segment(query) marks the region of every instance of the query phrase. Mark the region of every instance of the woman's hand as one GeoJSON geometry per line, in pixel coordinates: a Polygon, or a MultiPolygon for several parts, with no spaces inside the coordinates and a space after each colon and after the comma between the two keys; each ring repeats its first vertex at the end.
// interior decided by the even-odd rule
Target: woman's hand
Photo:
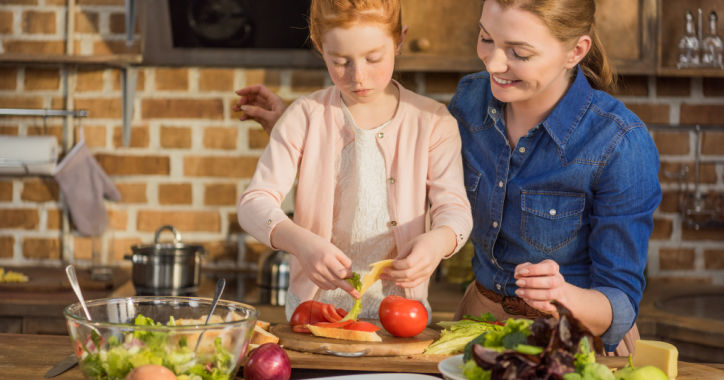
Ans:
{"type": "Polygon", "coordinates": [[[582,288],[566,282],[560,271],[558,264],[552,260],[548,259],[536,264],[527,262],[518,265],[515,269],[516,284],[519,288],[515,293],[532,307],[539,310],[553,315],[558,318],[556,307],[549,302],[555,300],[566,306],[578,320],[582,322],[594,335],[599,336],[605,332],[611,324],[613,315],[609,299],[600,291],[593,289],[582,288]]]}
{"type": "Polygon", "coordinates": [[[566,292],[568,284],[560,273],[558,264],[552,260],[548,259],[536,264],[533,264],[528,262],[520,264],[516,267],[514,277],[517,279],[516,284],[519,288],[515,293],[532,307],[543,312],[556,315],[556,307],[550,303],[554,299],[568,306],[567,292],[566,292]]]}
{"type": "Polygon", "coordinates": [[[448,227],[443,226],[418,236],[412,240],[409,253],[405,256],[398,256],[390,267],[386,269],[382,277],[383,279],[395,281],[396,285],[406,288],[411,288],[420,285],[431,276],[443,257],[451,253],[455,248],[456,240],[456,236],[453,230],[448,227]]]}
{"type": "Polygon", "coordinates": [[[332,290],[340,288],[347,292],[354,298],[359,298],[359,292],[344,279],[352,275],[351,268],[351,259],[344,254],[341,250],[325,239],[297,225],[292,220],[286,220],[279,223],[272,232],[271,239],[272,245],[295,255],[302,267],[305,274],[320,288],[324,290],[332,290]]]}
{"type": "Polygon", "coordinates": [[[252,85],[236,91],[240,98],[233,108],[236,111],[243,111],[240,121],[251,119],[260,123],[266,132],[270,134],[273,127],[284,111],[286,106],[283,100],[276,94],[263,85],[252,85]]]}

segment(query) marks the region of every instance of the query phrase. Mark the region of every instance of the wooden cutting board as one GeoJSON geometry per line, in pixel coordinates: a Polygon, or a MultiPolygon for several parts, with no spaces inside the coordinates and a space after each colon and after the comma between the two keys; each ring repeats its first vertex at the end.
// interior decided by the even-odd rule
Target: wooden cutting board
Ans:
{"type": "MultiPolygon", "coordinates": [[[[293,331],[288,323],[282,323],[272,326],[271,332],[280,338],[280,344],[288,349],[305,352],[329,354],[328,350],[343,353],[354,353],[368,351],[364,356],[400,356],[421,354],[427,346],[439,337],[439,332],[428,328],[416,336],[409,338],[402,338],[394,337],[383,329],[376,332],[382,338],[382,342],[361,342],[320,337],[309,334],[297,333],[293,331]]],[[[379,321],[368,321],[375,324],[379,326],[379,321]]]]}

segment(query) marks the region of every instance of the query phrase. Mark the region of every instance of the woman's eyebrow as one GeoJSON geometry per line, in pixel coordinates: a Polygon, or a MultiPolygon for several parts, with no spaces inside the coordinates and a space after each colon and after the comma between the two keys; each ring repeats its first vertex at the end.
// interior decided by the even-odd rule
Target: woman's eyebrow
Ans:
{"type": "MultiPolygon", "coordinates": [[[[536,49],[530,44],[526,42],[522,41],[505,41],[506,46],[507,45],[514,46],[518,46],[525,47],[534,50],[536,49]]],[[[480,28],[484,33],[489,34],[485,28],[482,24],[483,23],[479,23],[480,28]]]]}

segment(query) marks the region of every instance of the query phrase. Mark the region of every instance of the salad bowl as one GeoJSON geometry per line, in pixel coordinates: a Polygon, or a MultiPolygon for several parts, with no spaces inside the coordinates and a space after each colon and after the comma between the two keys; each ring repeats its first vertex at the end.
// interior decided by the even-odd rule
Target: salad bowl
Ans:
{"type": "Polygon", "coordinates": [[[248,347],[258,313],[251,305],[220,299],[207,325],[205,321],[212,305],[212,299],[193,297],[154,297],[150,296],[89,300],[87,304],[91,317],[89,321],[84,315],[80,303],[71,304],[64,309],[68,330],[80,368],[87,379],[125,379],[132,370],[148,365],[161,365],[172,371],[178,380],[225,380],[234,378],[248,347]]]}

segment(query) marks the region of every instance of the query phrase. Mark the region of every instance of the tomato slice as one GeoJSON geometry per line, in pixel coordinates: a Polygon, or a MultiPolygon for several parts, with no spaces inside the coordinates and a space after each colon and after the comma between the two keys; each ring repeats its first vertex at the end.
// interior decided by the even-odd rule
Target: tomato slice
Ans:
{"type": "Polygon", "coordinates": [[[347,315],[347,311],[345,309],[341,308],[336,308],[336,312],[343,318],[347,315]]]}
{"type": "Polygon", "coordinates": [[[325,304],[317,301],[310,300],[301,303],[295,310],[289,321],[291,325],[302,325],[311,324],[322,321],[329,321],[324,316],[322,312],[325,304]]]}
{"type": "Polygon", "coordinates": [[[323,304],[322,309],[322,314],[327,321],[330,322],[336,322],[342,319],[342,317],[337,314],[335,309],[333,305],[329,304],[323,304]]]}
{"type": "Polygon", "coordinates": [[[300,333],[304,333],[311,334],[311,331],[304,325],[292,325],[292,330],[295,332],[300,333]]]}
{"type": "Polygon", "coordinates": [[[343,328],[354,323],[356,323],[355,322],[351,320],[346,320],[348,321],[328,322],[320,322],[313,324],[315,326],[333,328],[343,328]]]}
{"type": "Polygon", "coordinates": [[[344,325],[344,329],[361,331],[370,332],[375,332],[380,329],[380,328],[373,324],[368,322],[362,321],[356,321],[352,323],[345,326],[344,325]]]}
{"type": "Polygon", "coordinates": [[[75,353],[77,357],[81,357],[83,353],[84,350],[80,341],[79,340],[75,340],[73,347],[74,346],[75,353]]]}

